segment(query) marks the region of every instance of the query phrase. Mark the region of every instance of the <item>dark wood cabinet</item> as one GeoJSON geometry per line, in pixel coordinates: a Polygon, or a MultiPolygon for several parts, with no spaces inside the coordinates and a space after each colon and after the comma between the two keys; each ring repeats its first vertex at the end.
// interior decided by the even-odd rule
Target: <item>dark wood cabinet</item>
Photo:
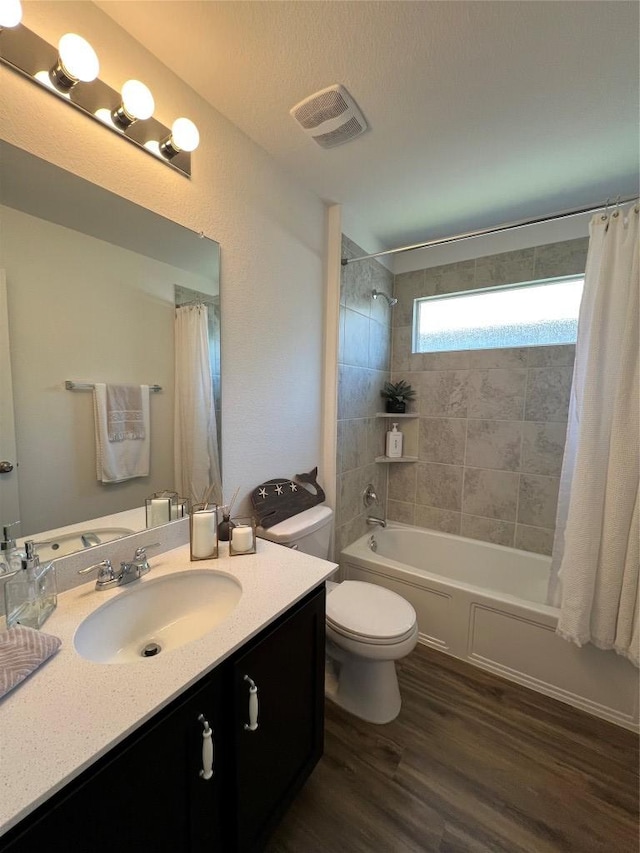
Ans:
{"type": "Polygon", "coordinates": [[[77,850],[95,853],[152,853],[256,853],[264,846],[269,834],[321,756],[323,743],[325,598],[323,586],[305,598],[105,756],[0,839],[1,853],[34,853],[40,849],[60,853],[77,850]],[[208,741],[206,722],[211,730],[214,756],[212,778],[203,778],[203,744],[208,741]],[[251,681],[257,687],[257,728],[249,729],[251,681]]]}
{"type": "Polygon", "coordinates": [[[270,832],[278,821],[322,754],[324,725],[324,658],[325,622],[324,589],[303,607],[297,609],[237,656],[232,665],[234,706],[233,743],[235,783],[233,789],[236,793],[233,823],[236,829],[235,849],[244,853],[261,850],[270,832]],[[250,725],[250,692],[252,682],[257,688],[258,709],[257,726],[253,731],[250,725]]]}

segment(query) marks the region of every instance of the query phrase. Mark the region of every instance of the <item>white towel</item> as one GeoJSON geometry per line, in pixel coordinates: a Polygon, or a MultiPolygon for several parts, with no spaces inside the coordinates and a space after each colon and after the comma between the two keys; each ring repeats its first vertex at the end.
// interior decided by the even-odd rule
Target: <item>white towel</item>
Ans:
{"type": "Polygon", "coordinates": [[[106,388],[108,441],[141,440],[145,439],[145,427],[142,408],[142,398],[141,385],[119,385],[107,384],[106,388]]]}
{"type": "Polygon", "coordinates": [[[96,452],[96,465],[97,479],[104,483],[115,483],[138,477],[148,476],[150,465],[150,428],[149,405],[149,385],[140,386],[141,391],[144,432],[145,437],[141,439],[110,442],[108,436],[106,384],[97,382],[94,386],[94,409],[96,452]]]}

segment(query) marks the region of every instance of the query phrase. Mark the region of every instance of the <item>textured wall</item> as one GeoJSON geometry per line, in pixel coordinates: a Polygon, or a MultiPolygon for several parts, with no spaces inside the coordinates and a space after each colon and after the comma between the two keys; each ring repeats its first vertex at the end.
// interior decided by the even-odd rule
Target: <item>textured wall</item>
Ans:
{"type": "MultiPolygon", "coordinates": [[[[368,483],[373,484],[379,496],[380,505],[371,509],[371,515],[385,516],[387,465],[375,464],[374,459],[384,453],[384,433],[388,425],[386,421],[376,418],[375,414],[383,409],[380,389],[389,378],[391,331],[391,310],[385,301],[372,299],[372,290],[376,289],[392,295],[393,275],[376,260],[369,260],[342,267],[338,372],[337,475],[336,537],[335,555],[365,532],[366,526],[362,493],[368,483]]],[[[343,257],[354,257],[367,253],[347,238],[343,237],[343,257]]]]}
{"type": "Polygon", "coordinates": [[[411,408],[418,414],[417,431],[418,463],[389,464],[388,514],[391,519],[547,554],[551,552],[558,489],[565,435],[574,351],[574,346],[544,347],[420,354],[411,354],[413,299],[420,297],[584,272],[588,240],[583,238],[499,254],[395,275],[394,292],[400,301],[393,314],[392,380],[407,379],[419,393],[411,408]]]}
{"type": "Polygon", "coordinates": [[[130,76],[146,81],[156,97],[158,119],[168,126],[178,115],[189,115],[200,128],[201,144],[193,156],[193,179],[186,179],[4,66],[0,66],[0,136],[10,142],[187,227],[218,240],[221,244],[222,334],[223,459],[226,493],[239,486],[241,496],[262,480],[310,469],[320,458],[320,412],[322,368],[324,205],[318,198],[295,183],[271,158],[90,2],[24,2],[25,24],[54,45],[64,31],[78,31],[92,42],[101,60],[101,78],[116,89],[130,76]]]}

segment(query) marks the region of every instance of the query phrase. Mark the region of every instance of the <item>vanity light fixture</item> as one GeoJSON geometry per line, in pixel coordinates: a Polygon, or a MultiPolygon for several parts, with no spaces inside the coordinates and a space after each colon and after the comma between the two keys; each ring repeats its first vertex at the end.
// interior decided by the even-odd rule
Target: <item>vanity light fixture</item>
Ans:
{"type": "Polygon", "coordinates": [[[20,0],[3,0],[0,3],[0,30],[7,28],[13,28],[19,25],[22,19],[22,8],[20,0]]]}
{"type": "Polygon", "coordinates": [[[67,33],[60,38],[58,45],[58,56],[56,64],[50,69],[49,76],[55,86],[67,91],[80,82],[90,83],[97,78],[99,71],[99,61],[96,53],[87,40],[74,33],[67,33]]]}
{"type": "Polygon", "coordinates": [[[0,0],[0,61],[73,106],[157,159],[187,176],[191,177],[191,153],[199,145],[199,133],[194,123],[185,117],[177,118],[170,129],[154,117],[155,101],[148,87],[138,80],[127,80],[119,92],[98,78],[100,64],[96,52],[86,39],[76,33],[66,33],[60,38],[57,49],[23,24],[20,0],[0,0]]]}
{"type": "Polygon", "coordinates": [[[180,117],[173,122],[171,133],[167,138],[160,143],[160,152],[169,158],[172,158],[182,151],[191,152],[195,150],[199,144],[199,133],[195,124],[190,120],[184,117],[180,117]]]}
{"type": "Polygon", "coordinates": [[[124,83],[121,90],[122,101],[119,107],[111,113],[113,121],[125,128],[131,126],[134,122],[151,118],[155,109],[155,103],[152,93],[146,85],[132,78],[124,83]]]}

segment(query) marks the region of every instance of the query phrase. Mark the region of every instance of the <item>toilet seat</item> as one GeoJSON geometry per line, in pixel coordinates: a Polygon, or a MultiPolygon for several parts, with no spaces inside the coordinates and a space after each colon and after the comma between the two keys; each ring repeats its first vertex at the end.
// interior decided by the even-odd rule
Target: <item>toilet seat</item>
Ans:
{"type": "Polygon", "coordinates": [[[416,614],[412,605],[400,596],[385,588],[369,583],[357,581],[344,581],[327,595],[326,616],[327,625],[338,634],[348,639],[376,645],[392,645],[400,643],[412,637],[416,630],[416,614]]]}

